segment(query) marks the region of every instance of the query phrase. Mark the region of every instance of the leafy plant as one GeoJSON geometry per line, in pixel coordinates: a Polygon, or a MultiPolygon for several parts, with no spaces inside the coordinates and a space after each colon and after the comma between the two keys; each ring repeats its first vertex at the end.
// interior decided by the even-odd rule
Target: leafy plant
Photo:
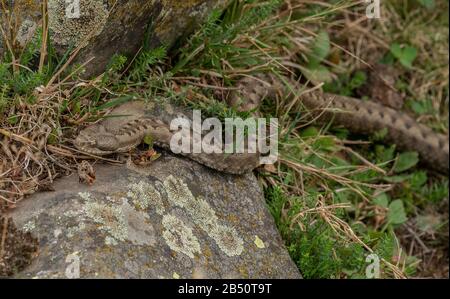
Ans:
{"type": "Polygon", "coordinates": [[[412,68],[412,64],[416,58],[417,56],[417,50],[415,47],[407,45],[403,47],[399,44],[397,43],[393,43],[390,48],[390,51],[394,57],[398,59],[401,64],[405,67],[409,69],[412,68]]]}
{"type": "Polygon", "coordinates": [[[435,7],[435,1],[433,0],[418,0],[421,5],[428,9],[431,9],[435,7]]]}
{"type": "Polygon", "coordinates": [[[330,82],[332,79],[331,74],[327,67],[321,64],[329,54],[330,50],[330,39],[328,33],[325,31],[320,31],[316,37],[306,58],[307,63],[306,67],[302,67],[302,72],[308,80],[314,83],[326,82],[330,82]]]}
{"type": "MultiPolygon", "coordinates": [[[[154,49],[149,50],[145,50],[139,54],[135,61],[132,69],[128,77],[129,81],[135,81],[139,82],[144,80],[147,75],[152,71],[152,67],[157,63],[162,61],[166,57],[167,53],[165,47],[159,47],[154,49]]],[[[124,64],[123,59],[120,61],[120,64],[124,64]]],[[[117,64],[116,67],[117,69],[117,64]]]]}
{"type": "Polygon", "coordinates": [[[402,200],[398,199],[391,202],[388,207],[389,212],[388,213],[388,224],[397,225],[404,223],[407,219],[406,214],[402,200]]]}
{"type": "Polygon", "coordinates": [[[419,161],[418,153],[416,152],[404,152],[406,153],[401,153],[398,157],[395,165],[394,170],[397,173],[403,172],[415,166],[419,161]]]}
{"type": "Polygon", "coordinates": [[[260,61],[253,51],[230,44],[239,34],[243,34],[247,31],[251,30],[255,25],[265,20],[275,9],[281,5],[282,1],[278,0],[271,0],[256,4],[256,0],[248,0],[246,1],[234,1],[232,5],[223,13],[218,10],[213,11],[210,15],[205,25],[188,41],[187,46],[182,48],[178,53],[179,57],[178,62],[171,71],[174,74],[182,70],[186,71],[193,74],[200,68],[212,69],[221,72],[223,59],[232,63],[237,63],[244,67],[250,67],[258,64],[260,61]],[[194,68],[187,67],[191,64],[195,64],[194,68]],[[244,11],[245,4],[250,8],[244,11]]]}

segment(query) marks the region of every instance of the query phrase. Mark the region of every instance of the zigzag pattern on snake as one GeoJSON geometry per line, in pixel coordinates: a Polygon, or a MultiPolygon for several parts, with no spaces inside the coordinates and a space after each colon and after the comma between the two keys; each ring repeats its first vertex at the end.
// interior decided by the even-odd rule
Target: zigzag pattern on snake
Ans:
{"type": "MultiPolygon", "coordinates": [[[[449,140],[448,136],[436,133],[429,128],[417,122],[406,114],[373,102],[367,102],[352,98],[323,93],[319,91],[307,92],[301,96],[302,104],[318,117],[318,121],[328,121],[332,119],[335,124],[342,125],[354,133],[372,134],[386,128],[388,132],[384,140],[397,144],[401,149],[417,151],[423,161],[431,168],[440,172],[448,174],[449,168],[449,140]]],[[[82,130],[73,144],[80,150],[97,155],[125,152],[141,143],[145,135],[151,135],[156,144],[170,151],[170,141],[174,133],[170,129],[170,120],[180,116],[189,118],[191,114],[188,110],[165,103],[145,103],[141,101],[135,101],[123,105],[115,109],[111,114],[128,116],[112,118],[82,130]]],[[[229,97],[228,104],[242,110],[251,110],[258,108],[263,98],[268,97],[274,97],[277,93],[288,94],[290,89],[276,77],[269,75],[259,75],[251,78],[247,77],[237,83],[238,90],[229,97]]],[[[182,154],[210,168],[229,173],[240,174],[249,171],[259,166],[259,155],[250,153],[238,154],[182,154]]],[[[285,78],[294,89],[301,90],[297,83],[285,78]]]]}

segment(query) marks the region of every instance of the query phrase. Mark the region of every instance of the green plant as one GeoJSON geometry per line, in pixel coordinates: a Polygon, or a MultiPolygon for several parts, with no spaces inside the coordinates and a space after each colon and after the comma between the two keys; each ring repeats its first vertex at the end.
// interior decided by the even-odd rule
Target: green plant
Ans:
{"type": "Polygon", "coordinates": [[[416,58],[417,56],[417,50],[415,47],[407,45],[403,47],[399,44],[397,43],[393,43],[390,48],[390,51],[395,58],[405,67],[410,69],[411,67],[412,69],[412,64],[416,58]]]}

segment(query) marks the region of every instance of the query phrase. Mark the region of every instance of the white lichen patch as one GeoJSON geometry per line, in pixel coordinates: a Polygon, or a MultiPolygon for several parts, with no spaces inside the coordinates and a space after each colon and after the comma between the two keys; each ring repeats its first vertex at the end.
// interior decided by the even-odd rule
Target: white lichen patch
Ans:
{"type": "Polygon", "coordinates": [[[80,198],[84,200],[85,201],[90,201],[92,200],[91,195],[89,192],[79,192],[78,194],[80,198]]]}
{"type": "Polygon", "coordinates": [[[103,0],[79,0],[79,11],[77,7],[71,7],[68,5],[75,5],[69,3],[65,0],[48,0],[48,13],[49,27],[52,32],[52,38],[58,45],[67,46],[73,43],[76,47],[80,45],[83,47],[87,45],[90,39],[100,34],[102,31],[107,21],[109,14],[107,7],[105,5],[103,0]]]}
{"type": "Polygon", "coordinates": [[[80,197],[85,200],[82,210],[83,220],[78,227],[71,228],[69,233],[73,236],[75,233],[80,231],[80,227],[87,221],[92,221],[95,223],[100,224],[99,229],[106,233],[105,240],[105,245],[116,245],[120,242],[125,241],[129,241],[136,245],[153,245],[156,243],[154,231],[148,215],[144,212],[136,210],[133,205],[130,205],[127,198],[120,198],[121,204],[115,204],[110,201],[106,204],[99,202],[88,193],[79,193],[80,197]]]}
{"type": "Polygon", "coordinates": [[[179,218],[171,214],[167,214],[162,194],[166,194],[170,205],[185,210],[187,215],[194,224],[214,240],[220,250],[230,257],[240,255],[244,249],[244,242],[235,228],[226,225],[221,222],[215,212],[206,199],[200,196],[195,197],[185,182],[170,175],[162,183],[165,192],[160,193],[153,185],[144,181],[135,182],[128,185],[127,198],[121,198],[122,204],[115,203],[110,200],[106,204],[98,201],[88,193],[79,193],[80,197],[85,201],[82,210],[84,219],[100,224],[99,229],[106,232],[105,243],[109,245],[116,245],[120,242],[126,240],[138,245],[152,245],[156,243],[154,230],[147,212],[149,208],[155,208],[157,214],[161,215],[163,229],[162,236],[169,248],[176,252],[182,253],[191,258],[201,253],[201,246],[191,227],[187,225],[179,218]]]}
{"type": "Polygon", "coordinates": [[[212,229],[217,225],[219,220],[214,211],[210,206],[205,199],[199,196],[193,200],[188,203],[185,208],[190,214],[196,224],[208,231],[212,229]]]}
{"type": "Polygon", "coordinates": [[[193,222],[208,234],[216,243],[223,252],[229,256],[236,256],[241,254],[243,250],[243,241],[236,230],[234,228],[223,225],[221,225],[215,212],[207,202],[206,200],[201,197],[194,198],[194,196],[187,186],[181,179],[177,179],[171,175],[164,180],[163,184],[168,195],[169,201],[176,206],[185,209],[190,216],[193,222]]]}
{"type": "Polygon", "coordinates": [[[81,221],[77,226],[69,227],[66,231],[66,235],[68,238],[72,238],[73,237],[78,233],[81,231],[84,231],[86,229],[86,225],[85,222],[81,221]]]}
{"type": "Polygon", "coordinates": [[[168,214],[163,216],[162,222],[164,229],[163,233],[163,237],[170,248],[173,250],[184,254],[193,259],[196,253],[201,254],[200,245],[197,239],[193,233],[191,228],[184,224],[184,222],[174,216],[168,214]]]}
{"type": "Polygon", "coordinates": [[[161,195],[151,184],[141,181],[137,183],[133,183],[128,186],[129,190],[127,196],[132,199],[133,203],[137,209],[144,210],[148,209],[151,206],[155,207],[157,214],[162,215],[164,214],[165,210],[161,195]]]}
{"type": "Polygon", "coordinates": [[[234,228],[220,225],[217,225],[209,232],[211,236],[216,242],[218,246],[223,252],[229,256],[238,256],[242,253],[243,249],[243,240],[239,236],[237,232],[234,228]]]}
{"type": "Polygon", "coordinates": [[[31,232],[36,228],[36,224],[34,220],[31,220],[29,221],[23,225],[22,230],[25,232],[31,232]]]}
{"type": "Polygon", "coordinates": [[[27,43],[31,41],[35,33],[37,26],[36,22],[33,21],[28,19],[25,19],[20,26],[19,29],[17,33],[16,40],[20,45],[22,47],[26,47],[27,43]]]}
{"type": "Polygon", "coordinates": [[[168,195],[169,200],[176,206],[187,209],[191,206],[195,199],[188,187],[183,181],[174,177],[171,175],[164,180],[163,184],[168,195]]]}
{"type": "Polygon", "coordinates": [[[112,237],[108,236],[106,236],[105,239],[105,244],[110,246],[114,246],[118,245],[118,244],[117,240],[112,237]]]}
{"type": "Polygon", "coordinates": [[[207,3],[205,2],[206,3],[202,3],[199,7],[194,10],[192,10],[189,14],[190,17],[196,17],[194,18],[201,17],[205,16],[207,11],[208,11],[207,3]]]}
{"type": "MultiPolygon", "coordinates": [[[[64,217],[78,217],[80,215],[80,211],[72,210],[68,210],[70,211],[65,211],[63,214],[64,217]]],[[[90,194],[86,195],[89,196],[89,195],[90,194]]]]}
{"type": "Polygon", "coordinates": [[[100,225],[99,229],[104,231],[117,241],[125,241],[128,235],[127,224],[122,208],[119,206],[111,205],[107,205],[89,200],[84,204],[83,209],[85,215],[90,219],[96,223],[100,225]]]}
{"type": "Polygon", "coordinates": [[[62,234],[62,230],[59,228],[57,229],[55,229],[54,232],[54,238],[56,239],[62,234]]]}

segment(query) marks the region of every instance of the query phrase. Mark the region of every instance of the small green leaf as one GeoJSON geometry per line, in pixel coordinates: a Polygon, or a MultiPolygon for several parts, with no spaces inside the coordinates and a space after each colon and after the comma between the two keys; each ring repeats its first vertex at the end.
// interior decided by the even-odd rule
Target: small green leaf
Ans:
{"type": "Polygon", "coordinates": [[[402,48],[399,43],[395,43],[390,46],[390,51],[395,58],[397,58],[402,65],[407,68],[412,68],[412,64],[415,59],[416,59],[417,55],[417,49],[412,46],[406,46],[402,48]]]}
{"type": "Polygon", "coordinates": [[[418,153],[416,152],[406,152],[399,155],[395,164],[394,170],[397,174],[398,173],[405,171],[415,166],[419,161],[418,153]]]}
{"type": "Polygon", "coordinates": [[[293,179],[294,179],[293,176],[292,172],[288,172],[286,176],[285,175],[284,184],[288,185],[292,183],[293,179]]]}
{"type": "Polygon", "coordinates": [[[420,188],[427,182],[428,176],[427,178],[427,173],[424,171],[417,171],[419,172],[415,172],[411,175],[410,182],[413,188],[420,188]]]}
{"type": "Polygon", "coordinates": [[[378,163],[390,161],[394,159],[395,157],[395,145],[393,145],[388,148],[382,145],[376,145],[375,149],[375,153],[376,155],[378,163]]]}
{"type": "Polygon", "coordinates": [[[359,88],[366,83],[367,79],[367,76],[365,72],[361,71],[356,71],[349,83],[349,86],[351,90],[353,90],[359,88]]]}
{"type": "Polygon", "coordinates": [[[58,133],[56,129],[53,129],[49,135],[47,141],[47,143],[53,145],[58,143],[58,137],[57,139],[58,133]]]}
{"type": "Polygon", "coordinates": [[[65,112],[67,109],[69,105],[69,101],[66,99],[64,100],[63,100],[61,105],[59,111],[61,114],[65,112]]]}
{"type": "Polygon", "coordinates": [[[417,55],[417,49],[413,47],[409,46],[408,46],[403,49],[403,54],[401,58],[400,59],[401,64],[406,67],[408,68],[412,68],[412,64],[415,59],[416,59],[417,55]]]}
{"type": "Polygon", "coordinates": [[[398,58],[402,56],[402,50],[400,44],[396,43],[395,43],[391,45],[390,49],[391,53],[395,56],[394,57],[398,58]]]}
{"type": "Polygon", "coordinates": [[[125,103],[130,101],[135,97],[132,95],[127,95],[125,96],[119,97],[115,99],[113,99],[107,102],[106,103],[95,108],[94,110],[97,111],[105,109],[114,107],[125,103]]]}
{"type": "Polygon", "coordinates": [[[153,139],[151,135],[148,135],[144,137],[143,142],[151,147],[153,146],[153,139]]]}
{"type": "Polygon", "coordinates": [[[321,31],[317,36],[314,42],[314,44],[311,50],[311,52],[308,56],[308,69],[316,69],[323,60],[328,56],[330,49],[330,40],[327,32],[325,31],[321,31]]]}
{"type": "Polygon", "coordinates": [[[405,212],[403,203],[401,200],[397,199],[397,200],[392,201],[389,206],[388,217],[387,216],[389,224],[395,224],[393,225],[401,224],[407,221],[406,213],[405,212]]]}
{"type": "Polygon", "coordinates": [[[334,138],[326,136],[319,138],[318,139],[315,143],[314,146],[316,146],[321,149],[325,150],[332,151],[336,149],[336,145],[334,139],[334,138]]]}
{"type": "Polygon", "coordinates": [[[343,128],[335,127],[337,128],[333,128],[333,132],[336,137],[341,140],[343,140],[347,139],[349,135],[349,131],[347,129],[343,128]]]}
{"type": "Polygon", "coordinates": [[[332,74],[326,67],[322,65],[319,65],[314,68],[301,68],[303,75],[310,81],[314,84],[319,84],[324,82],[327,83],[331,82],[333,80],[332,75],[332,74]]]}
{"type": "Polygon", "coordinates": [[[386,65],[393,65],[395,61],[395,58],[392,52],[388,52],[380,59],[380,63],[386,65]]]}
{"type": "Polygon", "coordinates": [[[315,127],[311,126],[305,129],[300,132],[300,136],[305,139],[308,138],[313,137],[317,137],[319,134],[319,130],[315,127]]]}
{"type": "Polygon", "coordinates": [[[419,0],[419,3],[423,6],[428,9],[433,9],[435,6],[435,1],[433,0],[419,0]]]}
{"type": "Polygon", "coordinates": [[[78,113],[82,112],[81,111],[81,103],[80,101],[76,101],[73,105],[73,112],[78,113]]]}
{"type": "Polygon", "coordinates": [[[426,232],[430,234],[436,233],[436,232],[443,224],[443,222],[440,215],[426,214],[428,215],[418,215],[416,218],[417,226],[422,232],[426,232]]]}
{"type": "Polygon", "coordinates": [[[408,175],[396,175],[398,176],[383,177],[384,181],[391,183],[399,183],[403,182],[407,180],[412,176],[408,175]]]}
{"type": "Polygon", "coordinates": [[[152,156],[151,156],[150,160],[153,161],[154,161],[160,158],[161,157],[161,153],[157,153],[155,154],[152,156]]]}
{"type": "Polygon", "coordinates": [[[376,198],[375,197],[373,201],[375,205],[380,206],[384,208],[388,208],[389,200],[389,196],[385,193],[380,193],[376,198]]]}
{"type": "Polygon", "coordinates": [[[20,118],[16,115],[12,115],[14,116],[10,116],[7,120],[9,124],[14,125],[18,123],[19,119],[20,118]]]}
{"type": "Polygon", "coordinates": [[[388,128],[384,128],[380,130],[375,132],[373,136],[373,139],[376,141],[383,141],[389,132],[388,128]]]}
{"type": "Polygon", "coordinates": [[[417,114],[419,115],[430,114],[435,112],[433,106],[433,104],[431,100],[427,99],[427,100],[420,101],[414,100],[409,100],[407,101],[407,105],[417,114]]]}

